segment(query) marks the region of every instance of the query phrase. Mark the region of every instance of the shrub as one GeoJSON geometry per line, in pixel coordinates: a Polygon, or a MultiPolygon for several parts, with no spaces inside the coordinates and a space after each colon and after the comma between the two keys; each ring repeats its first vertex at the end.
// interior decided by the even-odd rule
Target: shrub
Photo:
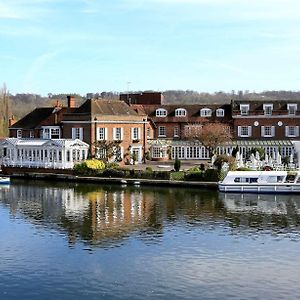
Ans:
{"type": "Polygon", "coordinates": [[[245,167],[241,167],[236,169],[238,171],[252,171],[252,169],[250,168],[245,167]]]}
{"type": "Polygon", "coordinates": [[[195,171],[197,172],[187,172],[184,177],[184,180],[189,181],[203,181],[203,176],[204,172],[198,171],[199,172],[195,171]]]}
{"type": "Polygon", "coordinates": [[[187,172],[201,172],[202,171],[199,167],[195,166],[189,169],[188,170],[187,172]]]}
{"type": "Polygon", "coordinates": [[[219,155],[216,159],[214,163],[214,166],[216,166],[218,170],[221,170],[223,163],[227,162],[229,166],[229,170],[234,170],[235,168],[235,158],[231,156],[225,155],[219,155]]]}
{"type": "Polygon", "coordinates": [[[219,181],[219,171],[215,169],[207,169],[206,171],[194,172],[187,172],[184,177],[185,180],[188,181],[202,181],[215,182],[219,181]]]}
{"type": "Polygon", "coordinates": [[[178,172],[171,172],[170,177],[171,180],[181,181],[184,180],[185,174],[184,172],[180,171],[178,172]]]}
{"type": "Polygon", "coordinates": [[[176,157],[175,159],[174,166],[175,171],[178,172],[180,169],[181,165],[181,161],[176,157]]]}
{"type": "Polygon", "coordinates": [[[219,181],[219,171],[215,169],[207,169],[204,173],[204,181],[210,181],[215,182],[219,181]]]}
{"type": "Polygon", "coordinates": [[[95,159],[90,159],[92,160],[87,160],[83,163],[85,163],[87,168],[90,169],[97,170],[101,170],[105,168],[105,165],[103,161],[95,159]]]}
{"type": "Polygon", "coordinates": [[[153,169],[152,168],[148,166],[149,167],[146,167],[145,171],[148,172],[153,172],[153,169]]]}
{"type": "Polygon", "coordinates": [[[117,178],[121,177],[125,177],[126,175],[126,171],[121,169],[112,168],[108,168],[106,169],[102,172],[101,176],[106,177],[117,177],[117,178]]]}
{"type": "Polygon", "coordinates": [[[111,163],[106,163],[105,168],[110,169],[112,169],[119,168],[119,164],[115,162],[109,162],[111,163]]]}
{"type": "Polygon", "coordinates": [[[74,174],[78,175],[89,176],[94,176],[98,174],[99,172],[100,171],[104,169],[105,165],[101,160],[97,160],[93,159],[91,160],[87,160],[81,163],[77,164],[73,167],[74,174]]]}

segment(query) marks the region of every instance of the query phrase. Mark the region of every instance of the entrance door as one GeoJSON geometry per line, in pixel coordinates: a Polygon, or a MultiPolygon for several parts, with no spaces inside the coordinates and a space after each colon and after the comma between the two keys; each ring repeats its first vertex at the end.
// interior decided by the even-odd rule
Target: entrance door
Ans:
{"type": "Polygon", "coordinates": [[[132,147],[132,152],[131,150],[132,156],[132,158],[136,157],[135,158],[137,162],[141,162],[142,160],[142,152],[140,147],[132,147]]]}

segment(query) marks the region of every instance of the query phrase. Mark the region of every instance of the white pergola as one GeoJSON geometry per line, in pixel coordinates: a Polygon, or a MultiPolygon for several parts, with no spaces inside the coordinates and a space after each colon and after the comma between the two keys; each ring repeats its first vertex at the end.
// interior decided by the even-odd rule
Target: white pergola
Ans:
{"type": "Polygon", "coordinates": [[[32,139],[7,138],[0,141],[0,161],[1,165],[15,167],[43,168],[64,169],[69,169],[73,168],[74,164],[86,160],[88,155],[89,145],[78,139],[32,139]]]}

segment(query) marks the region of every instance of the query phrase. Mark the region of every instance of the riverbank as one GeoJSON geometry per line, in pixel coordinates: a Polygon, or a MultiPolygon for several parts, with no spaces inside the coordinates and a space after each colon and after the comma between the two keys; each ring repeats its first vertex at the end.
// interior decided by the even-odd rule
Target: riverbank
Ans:
{"type": "Polygon", "coordinates": [[[12,178],[16,178],[36,180],[48,180],[55,181],[76,182],[80,182],[108,184],[129,185],[133,185],[137,186],[140,185],[151,186],[182,187],[186,188],[189,187],[205,189],[216,190],[217,188],[217,182],[209,182],[187,181],[166,180],[150,179],[145,179],[123,178],[116,178],[90,177],[78,176],[67,174],[43,173],[23,173],[13,174],[9,176],[12,178]]]}

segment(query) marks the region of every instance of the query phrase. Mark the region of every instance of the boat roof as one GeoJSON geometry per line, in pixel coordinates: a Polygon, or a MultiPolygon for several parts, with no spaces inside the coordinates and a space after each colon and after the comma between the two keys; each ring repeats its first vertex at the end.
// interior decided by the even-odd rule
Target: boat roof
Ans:
{"type": "MultiPolygon", "coordinates": [[[[227,175],[228,176],[239,176],[244,177],[251,176],[249,177],[258,176],[263,176],[261,175],[270,176],[284,176],[288,174],[288,172],[286,171],[229,171],[227,175]]],[[[296,172],[298,172],[297,170],[296,172]]]]}

